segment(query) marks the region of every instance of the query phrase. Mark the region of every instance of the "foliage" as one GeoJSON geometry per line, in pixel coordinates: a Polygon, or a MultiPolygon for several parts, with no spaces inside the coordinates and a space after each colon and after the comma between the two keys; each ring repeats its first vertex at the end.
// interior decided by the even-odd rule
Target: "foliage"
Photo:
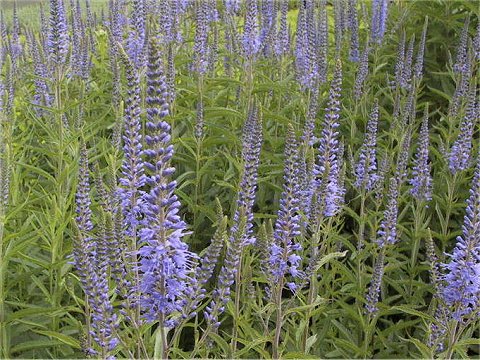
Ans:
{"type": "MultiPolygon", "coordinates": [[[[474,93],[473,107],[468,102],[469,87],[478,92],[478,47],[475,43],[480,7],[471,1],[290,1],[287,17],[290,46],[283,54],[274,51],[278,36],[262,38],[264,50],[243,52],[242,41],[245,14],[258,4],[259,15],[249,15],[249,22],[259,22],[247,33],[252,37],[265,31],[267,0],[240,2],[239,14],[229,10],[229,1],[202,1],[170,2],[133,0],[131,5],[112,1],[129,21],[120,23],[119,39],[106,7],[103,24],[98,5],[92,7],[95,17],[88,19],[83,2],[81,15],[65,3],[69,29],[68,62],[53,64],[39,18],[22,13],[18,35],[10,17],[6,38],[1,42],[0,83],[0,358],[83,358],[87,356],[107,358],[223,358],[443,358],[479,356],[478,306],[460,319],[451,315],[461,305],[444,303],[444,277],[458,238],[468,233],[462,228],[470,189],[478,189],[473,180],[478,151],[478,94],[474,93]],[[176,258],[177,268],[187,268],[169,279],[185,280],[166,310],[156,309],[159,318],[145,318],[146,309],[135,311],[143,289],[126,286],[148,271],[136,268],[134,262],[146,256],[144,231],[153,227],[148,217],[157,210],[144,210],[140,194],[135,226],[126,222],[118,204],[118,178],[128,178],[124,155],[129,143],[127,129],[147,148],[152,144],[160,160],[145,171],[152,178],[160,170],[158,189],[173,191],[156,201],[175,217],[159,247],[178,240],[172,258],[185,250],[186,265],[176,258]],[[424,111],[429,127],[428,157],[432,175],[432,200],[414,198],[411,191],[424,111]],[[372,109],[379,104],[376,150],[375,184],[367,189],[355,178],[372,109]],[[349,60],[352,25],[337,29],[343,16],[346,24],[353,3],[359,19],[360,53],[369,45],[368,72],[359,97],[353,91],[361,64],[349,60]],[[414,55],[418,53],[424,27],[426,35],[423,75],[409,77],[405,87],[395,77],[398,50],[404,37],[405,53],[400,62],[408,62],[408,42],[415,35],[414,55]],[[313,9],[312,23],[319,21],[323,5],[328,15],[326,82],[310,55],[320,53],[319,27],[304,29],[309,35],[300,41],[299,23],[313,9]],[[466,138],[461,123],[469,113],[473,116],[468,168],[452,174],[448,156],[456,140],[466,138]],[[92,230],[79,225],[77,205],[87,161],[91,191],[83,196],[90,202],[92,230]],[[376,4],[389,3],[385,34],[379,43],[368,41],[376,4]],[[468,16],[470,71],[454,72],[462,30],[468,16]],[[273,280],[271,250],[300,255],[287,261],[296,264],[273,280]],[[148,40],[141,44],[141,35],[157,39],[160,52],[155,78],[148,78],[148,40]],[[99,273],[81,274],[74,253],[91,238],[95,248],[84,256],[99,273]],[[333,215],[322,210],[332,182],[338,185],[340,210],[333,215]],[[153,105],[168,104],[168,115],[162,112],[163,131],[149,133],[153,105]],[[112,346],[98,346],[98,333],[108,325],[114,328],[112,346]],[[95,324],[95,305],[107,312],[111,303],[112,318],[95,324]],[[126,123],[136,115],[142,127],[137,133],[126,123]],[[197,29],[203,20],[208,31],[204,45],[197,29]],[[107,294],[90,282],[106,280],[107,294]],[[42,80],[52,101],[38,94],[42,80]],[[134,60],[132,41],[144,49],[134,60]],[[168,39],[170,29],[181,32],[181,39],[168,39]],[[180,236],[174,231],[176,222],[186,226],[180,236]],[[92,286],[105,303],[91,298],[92,286]],[[32,43],[38,43],[41,55],[35,58],[32,43]],[[144,141],[147,135],[163,137],[161,141],[144,141]],[[71,20],[78,15],[82,21],[77,30],[71,20]],[[313,139],[304,137],[307,126],[313,129],[313,139]],[[39,63],[47,66],[45,75],[39,74],[39,63]],[[208,62],[205,72],[194,64],[208,62]],[[169,17],[176,5],[176,20],[169,17]],[[20,56],[12,44],[21,46],[20,56]],[[307,68],[313,73],[297,74],[307,68]]],[[[480,268],[474,233],[470,266],[480,268]]],[[[470,222],[478,221],[472,199],[468,200],[470,222]]],[[[153,184],[146,182],[137,191],[155,195],[153,184]]],[[[271,23],[280,26],[280,4],[271,23]]],[[[168,221],[158,215],[155,231],[168,221]]],[[[169,278],[158,269],[159,284],[169,278]]],[[[472,281],[478,287],[480,269],[472,281]]]]}

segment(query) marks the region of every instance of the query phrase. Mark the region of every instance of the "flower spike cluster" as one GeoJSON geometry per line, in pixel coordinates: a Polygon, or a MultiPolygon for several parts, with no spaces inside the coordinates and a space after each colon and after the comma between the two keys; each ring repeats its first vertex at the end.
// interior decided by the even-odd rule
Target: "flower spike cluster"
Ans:
{"type": "Polygon", "coordinates": [[[342,65],[340,60],[337,60],[335,72],[330,88],[328,104],[326,110],[323,128],[321,133],[318,158],[318,162],[315,166],[314,171],[314,177],[313,192],[316,198],[312,204],[314,208],[311,212],[311,215],[316,216],[322,215],[328,217],[333,216],[339,211],[342,200],[343,188],[339,181],[341,168],[339,155],[340,147],[339,132],[338,132],[340,113],[340,101],[342,81],[342,65]]]}
{"type": "Polygon", "coordinates": [[[257,183],[257,177],[262,141],[262,120],[256,103],[252,104],[244,126],[242,156],[244,163],[244,167],[240,185],[240,190],[238,195],[237,204],[233,219],[233,224],[230,230],[230,239],[225,258],[225,262],[220,271],[217,288],[213,291],[213,300],[206,309],[206,317],[207,321],[211,326],[215,327],[219,326],[218,316],[224,311],[224,307],[230,298],[230,288],[234,283],[235,276],[237,272],[242,252],[244,247],[255,242],[255,238],[252,236],[253,224],[253,208],[257,183]]]}
{"type": "Polygon", "coordinates": [[[257,54],[260,49],[260,36],[258,27],[258,15],[257,0],[246,0],[246,10],[244,30],[243,37],[243,50],[246,57],[251,58],[257,54]]]}
{"type": "MultiPolygon", "coordinates": [[[[300,265],[301,259],[297,252],[303,250],[300,243],[295,242],[295,238],[300,234],[300,223],[299,204],[301,196],[298,175],[298,165],[299,160],[298,147],[293,128],[290,124],[288,130],[285,148],[284,184],[280,202],[280,206],[273,236],[274,240],[270,246],[269,270],[272,276],[272,284],[277,284],[282,283],[285,275],[290,274],[294,279],[301,277],[300,265]]],[[[295,290],[296,286],[294,282],[290,282],[288,285],[291,290],[295,290]]]]}
{"type": "Polygon", "coordinates": [[[133,64],[122,50],[120,54],[125,66],[128,85],[127,90],[127,97],[125,101],[124,132],[123,138],[124,142],[124,158],[121,169],[121,176],[119,179],[118,195],[129,233],[139,225],[143,201],[142,202],[143,187],[146,181],[146,177],[144,171],[144,164],[142,158],[141,125],[140,118],[141,110],[140,105],[141,101],[140,94],[140,81],[138,73],[133,64]]]}
{"type": "MultiPolygon", "coordinates": [[[[90,208],[90,186],[86,144],[82,145],[80,157],[79,182],[76,196],[77,212],[76,221],[78,232],[75,242],[74,253],[74,264],[79,274],[84,292],[87,296],[89,309],[91,329],[91,334],[100,349],[102,349],[102,355],[106,355],[118,345],[119,341],[115,335],[116,317],[113,313],[113,307],[108,294],[109,291],[107,273],[107,269],[102,263],[102,259],[98,259],[98,254],[101,247],[94,239],[92,232],[93,226],[91,218],[92,212],[90,208]]],[[[92,355],[99,354],[96,350],[92,348],[86,350],[92,355]]]]}
{"type": "Polygon", "coordinates": [[[69,45],[68,29],[66,17],[63,0],[50,0],[50,12],[49,29],[47,46],[49,55],[51,60],[56,66],[60,66],[65,63],[69,45]]]}
{"type": "Polygon", "coordinates": [[[446,273],[443,277],[445,284],[441,289],[439,294],[445,302],[449,309],[451,315],[455,320],[460,321],[465,317],[471,314],[478,317],[478,312],[480,309],[480,206],[480,155],[477,160],[477,164],[470,192],[470,196],[467,201],[466,214],[464,218],[464,223],[462,227],[462,235],[458,236],[456,245],[451,254],[449,254],[451,260],[448,264],[443,264],[446,273]]]}
{"type": "Polygon", "coordinates": [[[205,75],[208,69],[209,55],[208,37],[209,27],[207,14],[208,10],[208,2],[201,1],[196,4],[196,26],[194,44],[194,61],[192,65],[193,70],[200,75],[205,75]]]}
{"type": "Polygon", "coordinates": [[[168,115],[168,92],[158,44],[153,38],[149,44],[149,50],[147,74],[147,121],[146,126],[147,134],[145,138],[146,146],[144,153],[148,159],[144,166],[150,171],[147,182],[150,187],[150,191],[144,195],[145,204],[144,208],[146,224],[140,231],[140,269],[142,276],[140,287],[142,295],[141,304],[147,319],[151,321],[159,319],[164,319],[164,326],[173,326],[175,322],[166,318],[176,311],[181,312],[187,300],[193,293],[193,272],[195,255],[188,250],[188,245],[181,240],[186,233],[186,224],[178,215],[180,204],[174,192],[177,183],[171,179],[175,169],[169,164],[173,154],[173,147],[171,143],[170,126],[163,118],[168,115]]]}
{"type": "Polygon", "coordinates": [[[381,43],[385,34],[386,30],[386,24],[388,16],[388,8],[389,0],[372,0],[372,8],[371,31],[371,35],[370,37],[372,42],[381,43]]]}

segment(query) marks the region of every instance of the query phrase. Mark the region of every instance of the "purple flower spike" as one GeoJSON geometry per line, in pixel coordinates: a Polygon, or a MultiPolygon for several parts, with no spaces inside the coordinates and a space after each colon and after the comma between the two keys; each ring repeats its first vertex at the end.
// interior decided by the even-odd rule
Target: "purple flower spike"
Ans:
{"type": "Polygon", "coordinates": [[[328,18],[325,0],[321,0],[319,4],[319,12],[317,28],[318,35],[316,45],[317,51],[316,58],[316,64],[318,71],[318,79],[320,83],[324,83],[327,81],[328,61],[328,18]]]}
{"type": "Polygon", "coordinates": [[[126,74],[128,84],[127,89],[127,96],[125,103],[123,146],[124,154],[121,170],[122,175],[119,179],[118,195],[122,208],[129,235],[136,228],[139,223],[142,210],[142,188],[146,182],[146,177],[144,173],[144,164],[142,158],[141,127],[140,116],[141,110],[140,105],[141,101],[140,96],[140,82],[137,70],[124,52],[120,51],[121,58],[125,64],[126,74]]]}
{"type": "Polygon", "coordinates": [[[457,50],[455,62],[453,66],[453,70],[458,73],[464,73],[468,72],[468,63],[469,63],[467,47],[469,37],[468,30],[470,22],[470,15],[465,20],[461,35],[459,44],[457,50]]]}
{"type": "Polygon", "coordinates": [[[232,227],[230,233],[230,239],[225,258],[225,262],[220,271],[218,285],[213,294],[213,299],[210,305],[206,309],[206,318],[208,323],[215,328],[219,326],[218,316],[223,313],[225,304],[230,300],[230,288],[234,283],[235,277],[244,247],[255,242],[255,238],[252,237],[253,219],[253,207],[254,203],[260,154],[262,142],[262,121],[256,104],[252,104],[250,111],[244,126],[242,155],[244,162],[244,169],[240,184],[240,191],[238,195],[237,208],[234,214],[232,227]]]}
{"type": "Polygon", "coordinates": [[[426,36],[428,25],[428,16],[426,16],[421,38],[418,51],[416,60],[413,71],[414,75],[417,79],[421,78],[423,74],[423,70],[424,56],[425,50],[426,36]]]}
{"type": "Polygon", "coordinates": [[[335,49],[335,53],[338,58],[343,45],[344,34],[346,30],[345,11],[347,7],[345,6],[344,1],[333,1],[334,19],[334,29],[335,49]]]}
{"type": "Polygon", "coordinates": [[[413,35],[411,39],[410,39],[408,47],[406,52],[404,61],[403,63],[403,67],[400,79],[400,86],[405,89],[409,89],[410,87],[412,72],[413,53],[415,42],[415,38],[413,35]]]}
{"type": "Polygon", "coordinates": [[[227,235],[227,223],[228,218],[226,216],[220,219],[219,218],[220,223],[212,239],[211,243],[200,260],[201,265],[198,270],[197,277],[199,284],[203,286],[206,284],[213,274],[216,264],[221,254],[227,235]]]}
{"type": "MultiPolygon", "coordinates": [[[[453,118],[457,117],[460,110],[464,101],[468,97],[469,85],[470,81],[472,77],[473,66],[472,61],[468,60],[466,64],[463,72],[459,75],[459,79],[457,81],[456,88],[451,100],[450,101],[448,113],[449,117],[453,118]]],[[[470,55],[466,58],[470,59],[470,55]]]]}
{"type": "Polygon", "coordinates": [[[350,30],[350,60],[357,63],[360,59],[359,48],[359,35],[358,30],[359,32],[357,4],[356,0],[349,0],[348,7],[349,16],[350,30]]]}
{"type": "Polygon", "coordinates": [[[20,26],[17,9],[17,3],[15,0],[13,10],[13,19],[11,39],[10,50],[12,61],[16,64],[18,58],[22,55],[23,49],[22,45],[20,41],[20,26]]]}
{"type": "MultiPolygon", "coordinates": [[[[81,148],[79,174],[79,182],[76,197],[76,222],[79,233],[84,236],[89,234],[93,230],[93,225],[91,220],[92,212],[90,208],[91,203],[90,196],[90,186],[88,165],[87,158],[87,151],[84,143],[81,148]]],[[[91,238],[84,237],[84,246],[79,248],[74,248],[74,250],[85,251],[87,254],[93,252],[93,239],[91,238]]],[[[79,257],[76,261],[77,265],[81,264],[81,258],[79,257]]]]}
{"type": "Polygon", "coordinates": [[[317,116],[318,107],[319,87],[315,87],[311,93],[309,106],[308,109],[305,121],[303,134],[302,139],[307,144],[311,146],[318,140],[314,136],[315,124],[317,116]]]}
{"type": "Polygon", "coordinates": [[[375,98],[374,106],[367,124],[367,130],[365,138],[360,151],[359,159],[355,167],[355,174],[356,178],[354,186],[358,188],[363,188],[367,191],[373,190],[377,179],[376,170],[377,172],[376,149],[376,139],[377,135],[379,111],[378,100],[375,98]]]}
{"type": "Polygon", "coordinates": [[[246,57],[251,58],[257,54],[260,49],[261,44],[260,39],[258,20],[258,15],[257,0],[246,0],[246,6],[247,10],[246,10],[244,30],[243,37],[243,50],[246,57]]]}
{"type": "Polygon", "coordinates": [[[256,104],[253,104],[243,130],[243,144],[242,155],[244,162],[244,168],[240,185],[240,190],[237,201],[237,211],[235,212],[233,220],[232,233],[235,233],[235,224],[238,224],[240,215],[239,208],[245,208],[244,214],[247,218],[246,230],[242,241],[244,245],[254,243],[255,239],[252,238],[253,216],[253,207],[255,199],[255,194],[257,186],[257,173],[260,160],[260,156],[262,141],[262,121],[256,104]]]}
{"type": "Polygon", "coordinates": [[[389,0],[372,0],[372,10],[371,31],[371,35],[370,37],[371,41],[380,44],[382,41],[386,31],[386,24],[388,16],[388,8],[389,0]]]}
{"type": "Polygon", "coordinates": [[[460,132],[457,139],[454,143],[450,152],[448,162],[449,160],[449,169],[454,174],[457,172],[462,171],[468,168],[470,164],[471,150],[473,145],[472,142],[474,127],[474,125],[477,120],[477,115],[476,90],[475,86],[471,86],[468,97],[468,103],[465,115],[460,127],[460,132]]]}
{"type": "Polygon", "coordinates": [[[130,60],[137,68],[144,66],[145,62],[146,38],[146,17],[145,0],[133,0],[133,10],[132,17],[133,26],[130,30],[127,40],[127,52],[129,56],[130,60]]]}
{"type": "Polygon", "coordinates": [[[380,248],[384,247],[388,244],[394,244],[397,240],[397,225],[398,207],[399,185],[399,181],[394,177],[390,179],[389,188],[387,198],[387,205],[383,215],[383,218],[380,224],[380,228],[377,234],[378,238],[376,242],[380,248]]]}
{"type": "Polygon", "coordinates": [[[280,7],[281,5],[280,14],[280,21],[275,50],[276,54],[280,56],[285,55],[288,53],[290,47],[289,40],[288,28],[287,23],[288,5],[288,1],[282,1],[280,7]]]}
{"type": "Polygon", "coordinates": [[[450,316],[457,321],[461,321],[471,314],[475,317],[478,317],[478,310],[480,310],[480,222],[480,158],[479,156],[471,188],[462,229],[462,235],[457,237],[457,242],[452,254],[449,254],[451,261],[447,264],[442,264],[446,272],[443,278],[445,284],[440,294],[449,310],[450,316]]]}
{"type": "MultiPolygon", "coordinates": [[[[93,339],[102,351],[102,355],[106,355],[118,345],[119,341],[115,335],[116,317],[113,313],[113,307],[108,294],[109,290],[107,275],[107,269],[104,265],[98,251],[101,248],[93,238],[92,234],[93,226],[91,219],[90,198],[90,187],[87,154],[85,144],[82,145],[80,157],[79,182],[76,196],[77,212],[76,221],[78,232],[75,242],[74,251],[74,264],[79,274],[83,289],[88,300],[90,318],[91,334],[93,339]]],[[[88,349],[91,354],[98,354],[94,349],[88,349]]]]}
{"type": "Polygon", "coordinates": [[[384,250],[385,249],[381,248],[375,263],[372,276],[370,283],[368,292],[366,296],[366,302],[365,307],[367,314],[375,314],[378,310],[377,304],[379,300],[380,294],[380,289],[383,277],[384,271],[384,263],[385,257],[384,250]]]}
{"type": "Polygon", "coordinates": [[[396,180],[398,181],[398,189],[402,185],[407,175],[407,170],[408,164],[410,157],[410,148],[412,135],[412,131],[410,127],[405,131],[406,132],[403,138],[399,154],[398,155],[395,173],[396,180]]]}
{"type": "Polygon", "coordinates": [[[167,62],[167,83],[169,90],[169,102],[171,106],[174,102],[176,97],[175,82],[176,73],[175,64],[175,59],[174,46],[170,43],[168,47],[167,62]]]}
{"type": "Polygon", "coordinates": [[[301,257],[296,253],[302,249],[300,244],[295,242],[295,238],[300,234],[300,189],[298,175],[298,161],[299,163],[298,145],[295,136],[293,127],[290,125],[288,129],[285,148],[285,157],[284,184],[280,202],[280,206],[273,236],[274,240],[270,247],[269,270],[270,271],[272,284],[282,284],[286,274],[291,275],[294,279],[303,276],[300,268],[301,257]]]}
{"type": "Polygon", "coordinates": [[[316,25],[314,15],[314,3],[310,0],[302,2],[297,21],[297,35],[295,51],[295,62],[297,77],[299,82],[303,89],[313,89],[317,84],[319,77],[319,72],[317,58],[317,54],[320,49],[317,49],[318,40],[316,34],[316,25]]]}
{"type": "Polygon", "coordinates": [[[209,57],[208,34],[209,30],[208,17],[208,1],[202,1],[197,4],[196,9],[196,26],[194,43],[193,52],[194,50],[193,70],[200,75],[204,75],[207,73],[209,61],[209,57]]]}
{"type": "MultiPolygon", "coordinates": [[[[48,69],[42,58],[36,37],[32,33],[30,39],[30,50],[34,64],[34,73],[37,78],[34,81],[35,88],[34,101],[35,104],[48,107],[52,105],[52,101],[49,88],[45,79],[49,77],[48,69]]],[[[43,114],[45,111],[40,108],[35,109],[39,115],[43,114]]]]}
{"type": "Polygon", "coordinates": [[[431,169],[431,165],[428,160],[429,135],[428,124],[428,106],[426,106],[419,137],[419,143],[414,162],[414,166],[412,172],[413,178],[409,181],[412,186],[411,192],[414,197],[419,200],[428,201],[432,199],[432,186],[431,169]]]}
{"type": "Polygon", "coordinates": [[[340,167],[341,160],[339,158],[340,143],[338,130],[340,114],[340,103],[342,80],[342,65],[340,60],[337,60],[335,72],[330,88],[328,104],[326,110],[324,123],[320,139],[318,162],[315,166],[313,190],[316,198],[312,204],[313,208],[311,212],[311,216],[317,217],[321,214],[327,217],[333,216],[339,211],[341,203],[341,198],[344,191],[343,186],[339,183],[340,167]]]}
{"type": "Polygon", "coordinates": [[[63,0],[50,0],[50,14],[48,39],[47,46],[49,55],[52,62],[57,66],[61,66],[65,63],[69,45],[68,27],[66,17],[63,0]]]}
{"type": "Polygon", "coordinates": [[[226,12],[229,14],[234,15],[239,13],[240,11],[240,0],[224,0],[224,4],[226,12]]]}
{"type": "Polygon", "coordinates": [[[140,231],[141,246],[138,252],[141,257],[139,266],[142,276],[140,283],[141,299],[141,305],[148,321],[152,321],[160,319],[164,319],[164,326],[171,326],[175,324],[173,320],[166,318],[176,311],[181,312],[184,306],[195,292],[195,281],[193,274],[196,256],[188,250],[187,244],[182,241],[182,237],[186,235],[186,224],[178,215],[180,204],[174,192],[177,183],[171,179],[175,169],[169,164],[174,153],[170,133],[170,125],[162,119],[168,115],[168,92],[160,56],[159,46],[153,37],[150,41],[147,74],[147,117],[145,142],[146,146],[144,153],[148,159],[145,163],[145,167],[150,171],[146,181],[150,187],[150,191],[144,195],[146,224],[140,231]]]}
{"type": "Polygon", "coordinates": [[[370,48],[367,43],[363,51],[355,80],[354,89],[354,99],[359,100],[363,94],[364,89],[364,85],[368,75],[368,64],[370,48]]]}
{"type": "Polygon", "coordinates": [[[398,44],[397,49],[397,54],[395,66],[395,85],[397,86],[401,86],[402,82],[402,78],[405,60],[405,48],[406,36],[405,31],[402,31],[401,37],[398,44]]]}

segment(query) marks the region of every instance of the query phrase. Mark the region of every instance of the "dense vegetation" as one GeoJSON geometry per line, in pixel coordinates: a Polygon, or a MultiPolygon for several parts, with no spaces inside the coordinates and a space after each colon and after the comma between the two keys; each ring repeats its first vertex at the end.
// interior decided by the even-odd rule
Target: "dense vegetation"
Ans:
{"type": "Polygon", "coordinates": [[[466,1],[310,0],[214,0],[111,0],[103,7],[80,1],[51,0],[41,8],[32,4],[27,13],[15,4],[0,18],[0,358],[447,358],[480,357],[480,166],[478,137],[480,36],[480,4],[466,1]]]}

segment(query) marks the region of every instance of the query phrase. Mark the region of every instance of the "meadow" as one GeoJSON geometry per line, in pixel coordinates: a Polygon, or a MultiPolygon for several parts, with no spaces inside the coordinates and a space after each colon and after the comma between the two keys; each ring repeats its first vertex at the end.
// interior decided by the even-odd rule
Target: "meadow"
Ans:
{"type": "Polygon", "coordinates": [[[222,358],[277,359],[480,358],[480,164],[479,121],[480,3],[472,1],[306,0],[108,0],[0,2],[0,327],[0,358],[92,358],[111,359],[222,358]]]}

